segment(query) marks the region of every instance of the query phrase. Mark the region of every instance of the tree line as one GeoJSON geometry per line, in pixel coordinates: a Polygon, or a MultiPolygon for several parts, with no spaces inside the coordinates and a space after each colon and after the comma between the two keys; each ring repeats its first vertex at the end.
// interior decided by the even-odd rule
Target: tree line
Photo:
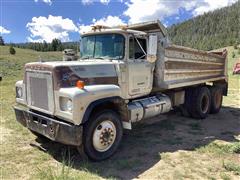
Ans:
{"type": "MultiPolygon", "coordinates": [[[[65,49],[73,49],[77,51],[79,51],[79,47],[80,43],[78,42],[61,42],[61,40],[54,38],[51,43],[47,43],[46,41],[41,42],[37,42],[19,43],[12,43],[6,44],[14,47],[26,49],[33,49],[33,50],[45,52],[50,51],[63,51],[65,49]]],[[[0,45],[5,45],[5,44],[4,40],[2,36],[0,36],[0,45]]]]}
{"type": "Polygon", "coordinates": [[[174,44],[205,50],[209,50],[216,49],[227,46],[231,46],[236,45],[240,43],[240,24],[239,20],[240,16],[240,0],[231,6],[216,10],[212,12],[205,13],[204,15],[198,16],[194,18],[179,24],[175,24],[168,28],[168,31],[170,38],[174,44]]]}
{"type": "Polygon", "coordinates": [[[41,42],[23,43],[13,44],[14,48],[15,47],[26,49],[32,49],[38,51],[46,52],[47,51],[63,51],[65,49],[73,49],[77,51],[79,51],[79,42],[61,42],[61,40],[54,38],[51,43],[47,43],[46,41],[41,42]]]}

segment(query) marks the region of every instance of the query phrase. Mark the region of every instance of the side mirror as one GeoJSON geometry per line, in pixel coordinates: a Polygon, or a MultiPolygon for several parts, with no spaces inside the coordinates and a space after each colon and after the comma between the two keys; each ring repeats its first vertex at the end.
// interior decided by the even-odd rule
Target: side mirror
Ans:
{"type": "Polygon", "coordinates": [[[147,61],[151,63],[154,63],[157,59],[157,50],[158,38],[156,33],[153,33],[149,35],[148,47],[147,56],[147,61]]]}

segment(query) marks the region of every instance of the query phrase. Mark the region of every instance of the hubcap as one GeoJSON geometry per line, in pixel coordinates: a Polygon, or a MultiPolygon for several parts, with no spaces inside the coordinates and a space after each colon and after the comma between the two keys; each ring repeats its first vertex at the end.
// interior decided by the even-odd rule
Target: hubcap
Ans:
{"type": "Polygon", "coordinates": [[[95,128],[93,135],[93,145],[95,149],[96,150],[100,152],[104,152],[108,150],[113,144],[115,140],[116,136],[116,128],[114,124],[110,121],[108,120],[106,120],[102,122],[95,128]]]}

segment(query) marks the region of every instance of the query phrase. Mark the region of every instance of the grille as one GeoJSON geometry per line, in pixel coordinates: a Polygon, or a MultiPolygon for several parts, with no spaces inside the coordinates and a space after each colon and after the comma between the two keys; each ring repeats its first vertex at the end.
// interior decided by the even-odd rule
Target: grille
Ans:
{"type": "Polygon", "coordinates": [[[28,105],[32,108],[38,110],[42,110],[43,112],[52,113],[54,108],[53,88],[52,82],[52,78],[51,73],[30,72],[27,72],[27,97],[28,105]]]}
{"type": "Polygon", "coordinates": [[[30,77],[30,89],[31,101],[31,105],[42,109],[49,110],[48,105],[48,97],[47,84],[47,80],[45,79],[40,78],[30,77]]]}

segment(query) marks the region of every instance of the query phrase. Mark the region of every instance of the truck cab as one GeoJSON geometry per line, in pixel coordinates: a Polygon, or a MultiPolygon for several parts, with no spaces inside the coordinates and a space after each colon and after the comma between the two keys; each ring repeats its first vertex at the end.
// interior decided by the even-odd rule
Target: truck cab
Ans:
{"type": "MultiPolygon", "coordinates": [[[[102,160],[111,156],[117,149],[122,138],[123,129],[131,129],[131,124],[147,118],[170,111],[174,107],[186,104],[185,99],[185,95],[189,86],[197,86],[209,81],[219,84],[226,80],[224,59],[220,55],[201,52],[173,47],[169,48],[170,43],[165,29],[159,21],[150,22],[120,27],[115,27],[111,28],[103,26],[94,26],[92,31],[83,34],[81,38],[80,55],[80,59],[75,61],[33,62],[25,65],[25,71],[23,80],[16,83],[16,99],[17,105],[14,107],[17,121],[38,135],[43,135],[54,141],[76,146],[81,153],[86,155],[93,160],[102,160]],[[170,59],[170,54],[174,56],[183,55],[184,64],[188,63],[190,67],[196,70],[196,63],[203,63],[202,68],[208,68],[204,65],[212,64],[214,68],[211,67],[211,73],[206,74],[209,70],[200,69],[202,79],[199,78],[196,72],[187,70],[181,72],[166,68],[177,68],[169,63],[170,60],[174,61],[174,57],[170,59]],[[203,56],[208,60],[214,62],[198,62],[203,56]],[[185,53],[189,59],[184,60],[185,53]],[[188,76],[181,76],[184,72],[188,76]],[[188,56],[194,54],[194,58],[188,56]],[[218,70],[214,71],[215,66],[218,70]],[[180,73],[179,77],[176,73],[180,73]],[[195,59],[196,62],[191,62],[195,59]]],[[[210,93],[206,89],[197,93],[204,94],[201,101],[204,105],[203,108],[195,112],[199,118],[205,118],[210,110],[210,93]]],[[[217,99],[219,103],[217,108],[221,107],[222,91],[213,91],[218,93],[217,99]]],[[[189,107],[188,103],[185,107],[189,107]]],[[[192,102],[188,100],[187,103],[192,102]]]]}

